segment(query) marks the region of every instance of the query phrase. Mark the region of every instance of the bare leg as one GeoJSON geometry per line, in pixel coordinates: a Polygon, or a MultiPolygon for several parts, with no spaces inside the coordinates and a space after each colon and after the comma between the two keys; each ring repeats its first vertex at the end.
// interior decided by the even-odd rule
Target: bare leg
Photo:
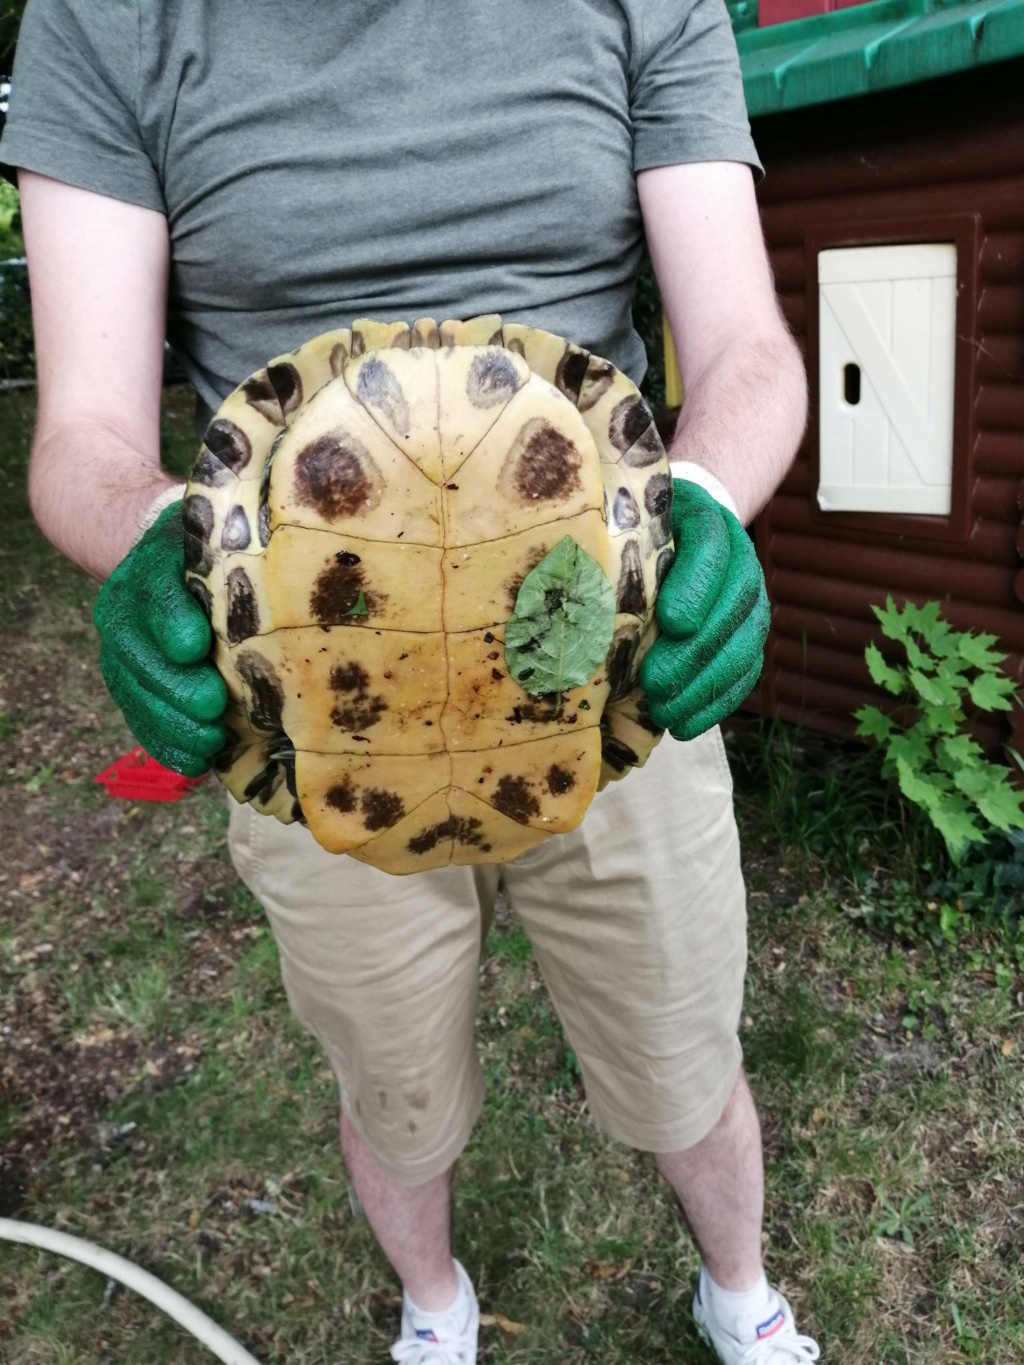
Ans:
{"type": "Polygon", "coordinates": [[[455,1301],[459,1286],[452,1258],[450,1240],[451,1170],[422,1185],[405,1185],[384,1174],[369,1148],[342,1114],[340,1125],[341,1143],[348,1171],[372,1230],[380,1246],[416,1306],[426,1312],[443,1311],[455,1301]]]}
{"type": "Polygon", "coordinates": [[[742,1072],[716,1127],[695,1146],[679,1152],[656,1155],[657,1166],[675,1190],[710,1275],[722,1289],[739,1292],[755,1287],[762,1269],[761,1242],[764,1197],[763,1162],[760,1127],[755,1104],[745,1077],[742,1072]]]}

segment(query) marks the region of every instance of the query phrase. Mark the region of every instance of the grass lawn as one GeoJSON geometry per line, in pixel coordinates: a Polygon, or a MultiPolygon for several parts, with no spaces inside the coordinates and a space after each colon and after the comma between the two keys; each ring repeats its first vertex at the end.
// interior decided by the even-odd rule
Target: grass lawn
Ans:
{"type": "MultiPolygon", "coordinates": [[[[89,779],[132,743],[100,680],[90,610],[94,589],[42,542],[26,511],[23,474],[35,399],[32,391],[0,396],[0,937],[0,1214],[69,1230],[136,1260],[193,1300],[264,1361],[303,1365],[382,1363],[397,1329],[400,1289],[350,1200],[337,1142],[335,1082],[317,1046],[288,1015],[273,941],[259,907],[237,882],[224,850],[225,800],[211,779],[176,806],[112,801],[89,779]]],[[[750,898],[750,971],[742,1041],[762,1117],[767,1161],[768,1267],[833,1365],[1024,1361],[1024,985],[1011,950],[979,932],[941,949],[905,943],[885,925],[885,877],[851,879],[851,860],[808,853],[810,814],[779,796],[780,760],[756,777],[743,732],[731,737],[750,898]]],[[[485,1115],[456,1171],[456,1249],[480,1288],[483,1361],[535,1365],[711,1363],[688,1317],[696,1253],[650,1157],[610,1144],[590,1127],[575,1058],[563,1040],[521,928],[499,915],[482,972],[479,1035],[489,1085],[485,1115]]],[[[6,1365],[205,1365],[212,1357],[148,1303],[71,1261],[0,1242],[0,1360],[6,1365]]],[[[824,744],[808,746],[801,760],[829,800],[821,818],[844,820],[853,863],[870,867],[874,831],[863,762],[824,744]]],[[[176,386],[165,391],[167,461],[183,469],[192,451],[190,391],[176,386]]],[[[909,880],[900,892],[905,911],[916,895],[909,880]]]]}

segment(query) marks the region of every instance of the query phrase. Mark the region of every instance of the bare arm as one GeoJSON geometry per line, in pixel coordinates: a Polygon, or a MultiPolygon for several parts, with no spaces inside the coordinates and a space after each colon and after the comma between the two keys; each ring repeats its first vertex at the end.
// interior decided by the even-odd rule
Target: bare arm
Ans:
{"type": "Polygon", "coordinates": [[[774,492],[794,458],[806,420],[806,377],[799,351],[779,311],[763,239],[750,169],[739,162],[711,162],[658,167],[638,173],[637,184],[650,254],[679,356],[685,401],[669,452],[670,458],[699,464],[715,475],[732,495],[743,523],[748,523],[774,492]]]}
{"type": "Polygon", "coordinates": [[[33,512],[46,537],[64,554],[95,578],[104,579],[127,551],[137,528],[156,495],[174,483],[160,468],[160,411],[169,252],[166,218],[158,213],[22,170],[18,177],[31,288],[38,372],[38,412],[29,473],[29,495],[33,512]]]}

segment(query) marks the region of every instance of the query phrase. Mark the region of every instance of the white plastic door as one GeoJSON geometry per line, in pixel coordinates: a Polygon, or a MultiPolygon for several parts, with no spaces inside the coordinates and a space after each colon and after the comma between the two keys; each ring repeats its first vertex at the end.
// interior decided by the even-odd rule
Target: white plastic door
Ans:
{"type": "Polygon", "coordinates": [[[956,289],[956,243],[917,244],[830,249],[819,253],[820,477],[817,500],[821,509],[948,515],[951,505],[956,289]]]}

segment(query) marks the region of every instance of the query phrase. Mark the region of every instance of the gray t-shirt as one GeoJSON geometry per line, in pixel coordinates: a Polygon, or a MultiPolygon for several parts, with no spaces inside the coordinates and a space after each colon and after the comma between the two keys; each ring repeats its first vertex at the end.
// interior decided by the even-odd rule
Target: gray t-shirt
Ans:
{"type": "Polygon", "coordinates": [[[631,294],[645,248],[634,172],[657,165],[714,160],[743,161],[762,174],[747,120],[736,48],[723,0],[187,0],[28,0],[18,44],[0,161],[166,213],[172,244],[168,337],[200,398],[198,425],[236,384],[272,357],[356,318],[441,320],[494,312],[557,332],[617,364],[638,384],[646,368],[644,348],[631,323],[631,294]]]}

